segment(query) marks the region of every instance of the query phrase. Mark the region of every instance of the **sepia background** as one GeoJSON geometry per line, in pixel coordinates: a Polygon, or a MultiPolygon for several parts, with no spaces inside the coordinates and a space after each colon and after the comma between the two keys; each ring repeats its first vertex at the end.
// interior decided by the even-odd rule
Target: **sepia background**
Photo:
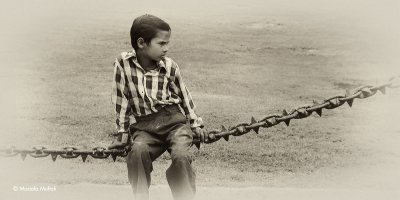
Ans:
{"type": "MultiPolygon", "coordinates": [[[[57,148],[73,145],[84,145],[88,147],[106,146],[113,140],[107,135],[114,131],[114,113],[110,98],[114,60],[120,52],[131,50],[129,32],[133,18],[146,13],[153,14],[167,21],[172,29],[169,56],[179,64],[184,80],[196,103],[198,114],[202,116],[209,130],[220,129],[221,125],[232,126],[242,122],[249,122],[253,115],[257,120],[269,114],[278,113],[311,103],[313,99],[320,101],[365,84],[379,84],[400,73],[400,29],[398,25],[400,2],[393,0],[338,0],[334,1],[316,0],[241,0],[165,1],[45,0],[3,1],[0,11],[0,92],[0,146],[30,147],[36,145],[57,148]]],[[[197,173],[198,199],[400,199],[400,157],[399,90],[389,89],[386,96],[379,94],[367,99],[355,101],[352,109],[346,105],[334,110],[324,110],[321,118],[315,115],[303,120],[293,120],[288,128],[283,123],[269,129],[261,129],[259,134],[249,134],[226,141],[222,140],[210,145],[203,145],[199,152],[193,148],[196,155],[193,165],[197,173]]],[[[6,158],[0,156],[0,190],[5,199],[88,199],[133,198],[127,177],[127,171],[124,158],[101,160],[90,158],[84,163],[79,159],[52,161],[50,157],[37,159],[28,156],[23,162],[19,157],[6,158]],[[49,186],[58,188],[53,192],[13,192],[13,186],[49,186]]],[[[172,199],[165,176],[170,161],[167,153],[154,162],[151,191],[151,199],[172,199]]]]}

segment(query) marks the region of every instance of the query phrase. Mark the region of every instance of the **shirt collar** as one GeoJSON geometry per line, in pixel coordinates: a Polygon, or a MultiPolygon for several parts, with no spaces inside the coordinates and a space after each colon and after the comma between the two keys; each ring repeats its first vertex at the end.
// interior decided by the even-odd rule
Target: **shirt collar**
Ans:
{"type": "MultiPolygon", "coordinates": [[[[128,60],[128,59],[132,58],[135,63],[138,63],[137,56],[136,58],[136,53],[134,49],[132,49],[132,51],[126,53],[126,54],[123,58],[124,60],[128,60]]],[[[166,71],[165,59],[163,59],[158,62],[157,63],[157,68],[159,68],[160,67],[165,69],[166,71]]],[[[142,67],[140,66],[139,66],[140,68],[142,67]]]]}

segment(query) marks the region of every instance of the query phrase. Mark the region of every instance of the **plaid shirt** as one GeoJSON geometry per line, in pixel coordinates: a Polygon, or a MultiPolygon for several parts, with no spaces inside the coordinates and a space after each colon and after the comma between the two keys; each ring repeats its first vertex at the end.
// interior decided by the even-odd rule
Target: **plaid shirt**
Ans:
{"type": "Polygon", "coordinates": [[[116,116],[116,125],[119,132],[124,132],[128,131],[130,123],[136,123],[135,117],[138,117],[158,112],[163,107],[167,105],[178,104],[189,121],[192,128],[199,127],[203,125],[202,119],[196,115],[194,111],[195,107],[191,96],[182,79],[178,65],[170,58],[166,58],[157,63],[157,68],[147,71],[142,68],[138,62],[135,51],[129,52],[124,52],[115,60],[114,67],[114,75],[112,91],[112,101],[115,106],[116,116]]]}

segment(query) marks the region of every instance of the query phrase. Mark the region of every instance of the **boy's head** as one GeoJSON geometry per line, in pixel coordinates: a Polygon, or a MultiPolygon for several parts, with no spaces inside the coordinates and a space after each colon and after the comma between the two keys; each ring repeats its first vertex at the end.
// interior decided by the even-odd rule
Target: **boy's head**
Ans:
{"type": "Polygon", "coordinates": [[[156,47],[160,48],[158,54],[160,51],[164,51],[164,56],[167,50],[168,52],[168,47],[167,47],[171,30],[170,26],[166,22],[159,18],[152,15],[146,14],[136,18],[133,22],[130,32],[131,42],[133,48],[137,51],[144,48],[150,47],[154,47],[153,43],[155,43],[156,47]],[[152,41],[153,39],[157,39],[157,41],[152,41]]]}

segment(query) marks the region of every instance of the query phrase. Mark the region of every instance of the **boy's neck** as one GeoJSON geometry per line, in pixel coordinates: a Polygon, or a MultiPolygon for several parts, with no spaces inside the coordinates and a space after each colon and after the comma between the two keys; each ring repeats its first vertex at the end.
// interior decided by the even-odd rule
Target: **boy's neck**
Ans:
{"type": "Polygon", "coordinates": [[[157,66],[155,61],[151,59],[150,59],[146,56],[139,52],[138,51],[137,56],[138,62],[144,70],[148,71],[149,70],[155,69],[157,66]]]}

